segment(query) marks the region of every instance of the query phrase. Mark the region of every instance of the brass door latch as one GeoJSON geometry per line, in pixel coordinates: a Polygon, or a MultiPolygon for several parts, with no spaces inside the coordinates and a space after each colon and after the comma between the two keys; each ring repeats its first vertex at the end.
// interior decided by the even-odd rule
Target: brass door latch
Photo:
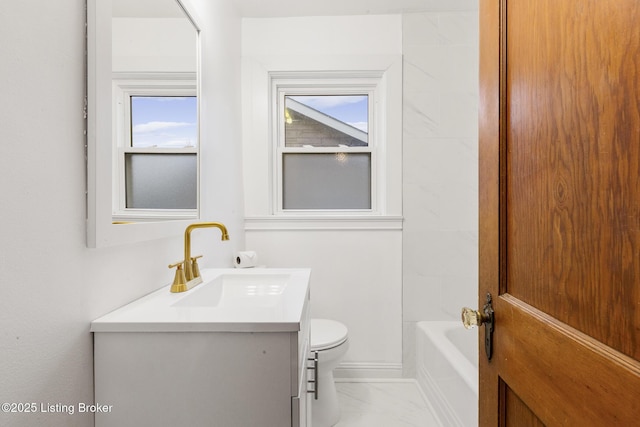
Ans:
{"type": "Polygon", "coordinates": [[[463,324],[465,328],[470,329],[476,326],[485,325],[485,350],[488,360],[491,360],[492,354],[492,339],[494,328],[494,311],[492,307],[492,297],[490,293],[487,293],[485,306],[484,304],[482,311],[470,309],[466,307],[462,309],[461,315],[463,324]]]}

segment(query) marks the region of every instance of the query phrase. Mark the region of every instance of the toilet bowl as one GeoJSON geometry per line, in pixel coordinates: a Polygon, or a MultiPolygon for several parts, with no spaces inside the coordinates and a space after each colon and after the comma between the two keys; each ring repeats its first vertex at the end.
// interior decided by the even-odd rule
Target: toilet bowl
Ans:
{"type": "Polygon", "coordinates": [[[317,352],[318,363],[316,374],[317,399],[312,400],[312,427],[327,427],[334,426],[340,419],[340,410],[334,380],[333,372],[348,349],[348,331],[345,325],[335,320],[323,319],[311,319],[310,327],[311,331],[310,346],[311,358],[315,357],[317,352]]]}

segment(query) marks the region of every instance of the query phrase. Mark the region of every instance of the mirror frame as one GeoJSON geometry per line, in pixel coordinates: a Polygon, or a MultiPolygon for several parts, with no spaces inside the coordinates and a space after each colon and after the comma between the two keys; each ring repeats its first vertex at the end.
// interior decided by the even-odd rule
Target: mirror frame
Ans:
{"type": "MultiPolygon", "coordinates": [[[[97,248],[134,243],[182,235],[186,226],[198,219],[160,221],[154,222],[140,222],[125,224],[113,224],[112,213],[113,178],[112,173],[113,150],[112,143],[112,67],[111,30],[112,0],[87,0],[87,68],[86,111],[87,127],[86,131],[87,193],[86,225],[87,235],[86,243],[88,248],[97,248]]],[[[196,31],[197,48],[196,94],[198,98],[198,134],[200,127],[201,64],[201,28],[181,0],[175,0],[186,16],[192,23],[196,31]]],[[[198,187],[201,195],[204,190],[198,176],[198,187]]],[[[197,217],[203,217],[202,206],[197,217]]],[[[200,169],[200,155],[198,155],[198,169],[200,169]]]]}

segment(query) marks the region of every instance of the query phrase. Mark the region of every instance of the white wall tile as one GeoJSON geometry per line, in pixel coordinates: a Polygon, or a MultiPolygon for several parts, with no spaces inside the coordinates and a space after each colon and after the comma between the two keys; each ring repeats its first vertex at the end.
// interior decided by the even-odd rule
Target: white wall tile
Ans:
{"type": "Polygon", "coordinates": [[[424,45],[436,45],[440,43],[439,36],[439,16],[435,13],[409,13],[404,15],[403,16],[403,43],[405,47],[409,43],[424,45]]]}
{"type": "Polygon", "coordinates": [[[473,46],[477,45],[478,39],[478,32],[479,24],[477,11],[471,12],[444,12],[438,15],[438,29],[439,39],[442,44],[453,45],[462,45],[473,46]]]}
{"type": "Polygon", "coordinates": [[[435,137],[439,135],[439,130],[441,119],[440,95],[436,92],[417,92],[410,96],[406,94],[403,103],[403,124],[405,137],[435,137]]]}
{"type": "MultiPolygon", "coordinates": [[[[477,300],[478,158],[477,140],[478,94],[478,15],[476,10],[456,11],[444,10],[438,11],[404,14],[403,21],[404,88],[403,191],[403,215],[405,219],[403,237],[403,316],[405,332],[415,322],[423,320],[450,320],[459,318],[459,310],[463,305],[474,306],[477,300]]],[[[405,333],[404,352],[414,351],[414,336],[405,333]]],[[[405,355],[404,360],[409,361],[410,357],[405,355]]],[[[405,374],[411,370],[405,367],[405,374]]]]}
{"type": "Polygon", "coordinates": [[[473,138],[478,136],[478,110],[477,105],[478,99],[477,95],[466,93],[455,93],[453,92],[445,96],[441,96],[441,103],[440,122],[438,128],[438,133],[440,136],[473,138]]]}
{"type": "Polygon", "coordinates": [[[452,320],[460,320],[461,307],[468,307],[477,308],[478,304],[477,287],[476,275],[465,276],[460,275],[456,276],[442,276],[440,298],[441,296],[440,305],[443,313],[448,316],[452,320]]]}
{"type": "Polygon", "coordinates": [[[442,320],[444,314],[441,307],[442,276],[429,276],[413,273],[406,273],[404,279],[404,285],[403,296],[404,300],[403,315],[404,322],[410,321],[435,320],[442,320]]]}

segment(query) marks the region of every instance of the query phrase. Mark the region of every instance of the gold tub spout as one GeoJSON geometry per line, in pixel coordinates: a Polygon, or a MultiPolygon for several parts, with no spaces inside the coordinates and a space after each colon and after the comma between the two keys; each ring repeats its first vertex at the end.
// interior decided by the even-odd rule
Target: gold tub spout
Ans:
{"type": "MultiPolygon", "coordinates": [[[[215,222],[202,222],[200,223],[194,223],[187,226],[184,236],[184,259],[182,262],[186,283],[175,283],[180,281],[176,279],[171,287],[171,292],[183,292],[202,282],[197,263],[197,258],[201,257],[191,257],[191,233],[194,229],[201,228],[217,228],[222,232],[221,241],[229,240],[227,229],[223,224],[215,222]]],[[[174,267],[177,265],[174,264],[169,267],[174,267]]]]}

